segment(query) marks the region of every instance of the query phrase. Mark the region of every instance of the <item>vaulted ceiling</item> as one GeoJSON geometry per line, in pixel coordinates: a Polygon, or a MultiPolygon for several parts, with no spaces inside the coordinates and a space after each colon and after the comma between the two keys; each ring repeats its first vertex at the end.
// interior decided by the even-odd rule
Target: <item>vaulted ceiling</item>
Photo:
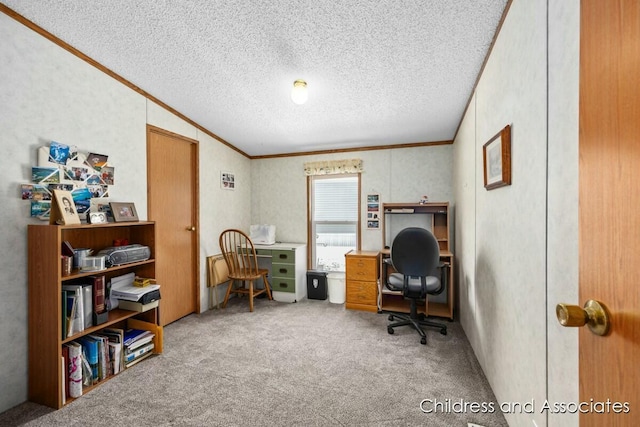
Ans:
{"type": "Polygon", "coordinates": [[[508,0],[214,0],[120,0],[98,1],[74,0],[1,0],[2,3],[249,156],[254,156],[453,140],[508,0]],[[292,103],[290,93],[295,79],[308,81],[309,100],[302,106],[292,103]]]}

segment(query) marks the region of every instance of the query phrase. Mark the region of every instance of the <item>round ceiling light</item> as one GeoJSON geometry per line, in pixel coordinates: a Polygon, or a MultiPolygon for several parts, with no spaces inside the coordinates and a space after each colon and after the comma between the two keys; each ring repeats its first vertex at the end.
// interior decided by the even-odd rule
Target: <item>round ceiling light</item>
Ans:
{"type": "Polygon", "coordinates": [[[301,105],[305,103],[308,99],[308,94],[307,83],[303,80],[299,79],[294,81],[293,88],[291,94],[292,101],[296,104],[301,105]]]}

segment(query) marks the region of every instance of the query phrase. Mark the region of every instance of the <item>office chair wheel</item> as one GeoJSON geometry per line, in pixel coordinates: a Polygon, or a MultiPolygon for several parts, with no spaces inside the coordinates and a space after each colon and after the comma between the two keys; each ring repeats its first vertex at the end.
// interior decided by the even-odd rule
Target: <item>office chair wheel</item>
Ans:
{"type": "Polygon", "coordinates": [[[393,321],[394,320],[394,316],[393,315],[389,315],[388,318],[389,321],[393,321]]]}
{"type": "Polygon", "coordinates": [[[426,337],[422,337],[420,342],[421,342],[422,345],[426,345],[426,337]]]}
{"type": "Polygon", "coordinates": [[[392,327],[389,327],[387,328],[388,334],[394,334],[394,329],[392,327]]]}
{"type": "Polygon", "coordinates": [[[440,331],[441,334],[443,335],[447,335],[447,331],[446,328],[442,328],[440,331]]]}

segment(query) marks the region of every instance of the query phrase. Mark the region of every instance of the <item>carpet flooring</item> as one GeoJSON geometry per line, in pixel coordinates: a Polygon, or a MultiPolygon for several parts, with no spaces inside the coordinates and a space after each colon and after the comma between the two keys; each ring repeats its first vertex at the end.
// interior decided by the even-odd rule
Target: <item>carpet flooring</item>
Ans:
{"type": "Polygon", "coordinates": [[[386,333],[387,315],[349,310],[340,305],[321,300],[304,300],[293,304],[257,299],[254,313],[249,313],[247,299],[233,298],[227,308],[188,316],[164,328],[164,353],[148,359],[125,371],[57,411],[33,403],[27,402],[0,414],[0,425],[7,426],[376,426],[466,426],[473,423],[488,427],[508,426],[500,411],[491,412],[473,409],[470,404],[489,405],[495,398],[459,323],[447,321],[448,333],[445,337],[436,329],[427,330],[427,345],[421,345],[419,334],[406,327],[396,329],[393,335],[386,333]]]}

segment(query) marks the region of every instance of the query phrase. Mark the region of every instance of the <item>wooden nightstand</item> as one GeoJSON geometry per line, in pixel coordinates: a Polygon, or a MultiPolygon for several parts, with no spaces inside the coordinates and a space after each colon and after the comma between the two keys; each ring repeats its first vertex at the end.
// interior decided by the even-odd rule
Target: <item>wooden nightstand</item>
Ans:
{"type": "Polygon", "coordinates": [[[369,251],[357,251],[353,250],[346,254],[346,301],[345,308],[350,309],[377,312],[378,289],[379,267],[379,252],[369,251]]]}

